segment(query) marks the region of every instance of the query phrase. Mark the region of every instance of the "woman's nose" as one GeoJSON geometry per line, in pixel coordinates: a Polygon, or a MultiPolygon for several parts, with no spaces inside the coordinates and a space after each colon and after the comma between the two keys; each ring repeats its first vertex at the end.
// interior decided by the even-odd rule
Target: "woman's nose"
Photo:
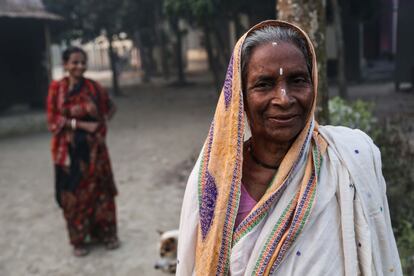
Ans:
{"type": "Polygon", "coordinates": [[[274,92],[273,90],[272,104],[286,106],[290,106],[288,105],[292,104],[292,100],[290,96],[289,95],[286,85],[277,85],[275,88],[274,92]]]}

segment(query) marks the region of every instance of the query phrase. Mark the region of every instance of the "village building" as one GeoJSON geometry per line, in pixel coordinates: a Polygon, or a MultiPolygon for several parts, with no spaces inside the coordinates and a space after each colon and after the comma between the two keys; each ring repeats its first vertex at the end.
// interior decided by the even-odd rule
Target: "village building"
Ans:
{"type": "Polygon", "coordinates": [[[58,16],[46,11],[41,0],[0,0],[0,33],[1,37],[0,50],[0,82],[2,87],[1,91],[0,112],[14,105],[26,105],[30,107],[44,107],[48,84],[51,78],[50,67],[50,53],[49,51],[50,39],[48,27],[52,22],[62,19],[58,16]]]}

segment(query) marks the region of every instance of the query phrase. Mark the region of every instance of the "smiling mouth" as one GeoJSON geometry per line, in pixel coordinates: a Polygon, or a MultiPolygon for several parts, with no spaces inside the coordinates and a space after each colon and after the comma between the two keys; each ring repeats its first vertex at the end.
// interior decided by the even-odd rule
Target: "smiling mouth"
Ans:
{"type": "Polygon", "coordinates": [[[266,118],[269,120],[269,121],[281,124],[286,124],[290,123],[295,120],[298,116],[299,115],[284,115],[282,116],[275,116],[266,118]]]}

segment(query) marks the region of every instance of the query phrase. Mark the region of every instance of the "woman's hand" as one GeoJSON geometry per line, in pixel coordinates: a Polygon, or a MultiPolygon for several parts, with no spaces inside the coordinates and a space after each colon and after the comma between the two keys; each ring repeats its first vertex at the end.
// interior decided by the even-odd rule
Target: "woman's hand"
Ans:
{"type": "Polygon", "coordinates": [[[88,114],[89,114],[93,117],[97,118],[98,116],[98,111],[96,105],[92,103],[87,103],[86,106],[86,110],[88,114]]]}
{"type": "Polygon", "coordinates": [[[75,105],[71,107],[70,108],[70,116],[73,117],[79,117],[81,115],[82,111],[82,109],[80,105],[75,105]]]}

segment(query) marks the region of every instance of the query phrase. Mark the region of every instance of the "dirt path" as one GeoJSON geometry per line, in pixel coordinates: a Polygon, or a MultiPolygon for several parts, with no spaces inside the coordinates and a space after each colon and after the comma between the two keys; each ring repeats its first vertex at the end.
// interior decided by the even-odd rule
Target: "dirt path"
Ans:
{"type": "Polygon", "coordinates": [[[109,252],[100,247],[96,248],[86,257],[81,259],[73,257],[69,245],[63,217],[53,198],[53,176],[49,150],[49,135],[45,133],[10,139],[0,139],[0,164],[0,249],[0,275],[51,275],[55,276],[66,275],[165,275],[153,269],[154,262],[157,257],[156,245],[158,240],[157,229],[164,230],[177,228],[180,208],[185,182],[192,162],[201,147],[207,131],[215,104],[215,92],[208,85],[194,85],[183,88],[160,87],[145,87],[124,89],[128,96],[117,100],[119,112],[110,125],[108,144],[112,159],[115,176],[120,194],[117,198],[119,235],[123,245],[119,250],[109,252]]]}

